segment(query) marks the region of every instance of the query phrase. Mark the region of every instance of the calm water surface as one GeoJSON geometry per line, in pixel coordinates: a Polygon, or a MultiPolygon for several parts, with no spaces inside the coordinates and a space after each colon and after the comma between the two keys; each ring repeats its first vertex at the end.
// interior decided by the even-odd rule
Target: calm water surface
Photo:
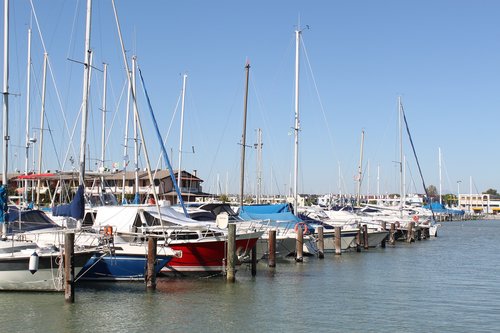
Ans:
{"type": "Polygon", "coordinates": [[[77,286],[76,304],[65,304],[63,294],[43,293],[0,293],[0,332],[272,332],[457,332],[500,332],[500,221],[446,222],[439,231],[439,237],[410,244],[399,243],[394,247],[375,249],[359,253],[327,254],[324,260],[308,257],[304,263],[279,263],[274,271],[259,263],[257,276],[252,279],[248,266],[238,270],[236,283],[227,285],[222,278],[160,280],[156,292],[146,292],[144,283],[122,283],[88,284],[77,286]]]}

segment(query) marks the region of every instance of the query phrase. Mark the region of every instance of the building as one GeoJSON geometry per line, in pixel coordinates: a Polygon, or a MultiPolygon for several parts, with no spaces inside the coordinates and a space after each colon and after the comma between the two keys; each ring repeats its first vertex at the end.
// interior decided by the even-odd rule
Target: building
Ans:
{"type": "Polygon", "coordinates": [[[492,198],[490,194],[459,194],[459,208],[472,213],[479,214],[491,214],[495,215],[500,214],[500,198],[492,198]]]}
{"type": "MultiPolygon", "coordinates": [[[[32,201],[48,203],[61,201],[67,194],[75,191],[79,181],[77,172],[50,172],[43,174],[9,174],[9,187],[22,197],[27,187],[29,197],[32,201]]],[[[85,173],[85,180],[86,194],[96,196],[104,192],[113,193],[120,203],[124,197],[130,203],[133,199],[137,191],[141,202],[145,202],[147,197],[153,192],[148,171],[137,171],[138,182],[136,187],[136,175],[135,171],[120,172],[106,172],[102,173],[92,172],[85,173]]],[[[153,170],[151,174],[157,195],[160,200],[166,200],[173,204],[178,203],[178,199],[171,176],[168,170],[153,170]]],[[[181,172],[180,191],[184,201],[195,201],[211,195],[203,192],[201,184],[203,180],[197,177],[196,172],[190,173],[184,170],[181,172]]],[[[175,170],[174,174],[177,180],[178,174],[175,170]]]]}

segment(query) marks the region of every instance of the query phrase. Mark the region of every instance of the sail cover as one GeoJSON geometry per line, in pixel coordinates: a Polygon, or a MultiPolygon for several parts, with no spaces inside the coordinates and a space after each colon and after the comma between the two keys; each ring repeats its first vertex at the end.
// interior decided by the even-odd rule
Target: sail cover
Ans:
{"type": "Polygon", "coordinates": [[[3,223],[8,222],[8,213],[7,215],[8,207],[8,203],[7,190],[6,186],[2,185],[1,187],[0,185],[0,223],[3,223]]]}
{"type": "Polygon", "coordinates": [[[76,219],[83,219],[85,211],[84,189],[83,185],[79,185],[78,189],[75,196],[70,204],[60,205],[53,207],[52,212],[54,216],[68,216],[72,217],[76,219]]]}

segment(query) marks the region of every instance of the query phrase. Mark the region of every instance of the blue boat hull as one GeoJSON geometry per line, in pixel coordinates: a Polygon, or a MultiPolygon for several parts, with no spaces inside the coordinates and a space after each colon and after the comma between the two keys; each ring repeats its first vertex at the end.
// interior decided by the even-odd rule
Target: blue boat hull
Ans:
{"type": "MultiPolygon", "coordinates": [[[[115,254],[108,254],[104,255],[99,253],[92,256],[88,262],[84,266],[81,271],[79,279],[84,280],[100,280],[117,281],[144,280],[147,264],[147,258],[143,255],[115,254]]],[[[155,268],[156,274],[173,258],[170,256],[166,256],[158,255],[157,258],[155,268]]]]}

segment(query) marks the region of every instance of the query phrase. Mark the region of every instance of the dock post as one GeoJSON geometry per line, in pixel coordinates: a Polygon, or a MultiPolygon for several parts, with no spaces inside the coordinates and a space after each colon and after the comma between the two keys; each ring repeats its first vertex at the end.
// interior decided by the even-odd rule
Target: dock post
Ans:
{"type": "Polygon", "coordinates": [[[420,241],[421,239],[422,241],[422,229],[420,226],[419,228],[416,232],[416,239],[420,241]]]}
{"type": "MultiPolygon", "coordinates": [[[[381,242],[380,246],[382,247],[380,248],[385,248],[386,246],[386,238],[388,237],[385,237],[381,242]]],[[[386,221],[382,221],[381,223],[381,227],[384,232],[386,231],[386,221]]]]}
{"type": "Polygon", "coordinates": [[[149,290],[156,290],[156,272],[155,268],[156,264],[157,246],[157,237],[148,237],[148,243],[147,262],[146,277],[145,275],[146,289],[149,290]]]}
{"type": "Polygon", "coordinates": [[[335,227],[335,254],[337,255],[341,255],[342,251],[341,246],[341,227],[335,227]]]}
{"type": "Polygon", "coordinates": [[[395,245],[395,223],[391,223],[390,226],[389,240],[389,244],[393,246],[395,245]]]}
{"type": "Polygon", "coordinates": [[[257,244],[256,244],[252,247],[251,254],[251,272],[252,276],[256,276],[257,272],[257,244]]]}
{"type": "Polygon", "coordinates": [[[273,230],[269,230],[269,236],[268,243],[269,247],[268,262],[268,266],[273,268],[276,267],[276,231],[274,228],[273,230]]]}
{"type": "Polygon", "coordinates": [[[68,303],[74,303],[75,299],[74,290],[75,292],[74,283],[74,246],[75,232],[65,232],[64,255],[64,267],[65,279],[64,277],[65,285],[65,301],[68,303]]]}
{"type": "Polygon", "coordinates": [[[368,250],[369,246],[368,235],[368,231],[367,224],[364,224],[363,227],[363,239],[364,249],[367,250],[368,250]]]}
{"type": "Polygon", "coordinates": [[[358,229],[356,237],[356,252],[361,252],[361,230],[359,224],[358,225],[358,229]]]}
{"type": "Polygon", "coordinates": [[[295,261],[298,262],[303,262],[303,230],[300,224],[297,229],[296,242],[296,257],[295,261]]]}
{"type": "Polygon", "coordinates": [[[317,229],[318,237],[318,257],[319,259],[323,259],[324,257],[324,230],[323,226],[319,226],[317,229]]]}
{"type": "Polygon", "coordinates": [[[227,274],[226,276],[227,282],[235,282],[235,278],[236,248],[236,241],[235,243],[236,235],[236,226],[233,222],[228,225],[228,229],[227,262],[227,274]]]}
{"type": "Polygon", "coordinates": [[[406,242],[410,243],[410,242],[414,241],[413,236],[413,234],[414,222],[409,222],[407,228],[407,235],[406,242]]]}

